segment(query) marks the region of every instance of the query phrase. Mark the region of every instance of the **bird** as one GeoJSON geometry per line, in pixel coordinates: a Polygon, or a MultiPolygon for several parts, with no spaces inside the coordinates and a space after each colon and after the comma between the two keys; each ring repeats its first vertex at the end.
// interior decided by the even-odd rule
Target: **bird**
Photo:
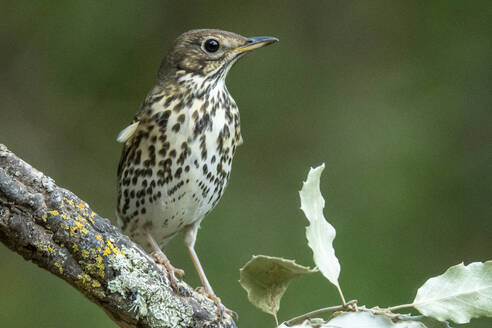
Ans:
{"type": "Polygon", "coordinates": [[[235,33],[214,29],[198,29],[183,33],[175,40],[170,52],[163,59],[158,70],[156,82],[145,98],[130,125],[121,131],[117,138],[118,142],[123,143],[123,149],[117,171],[118,183],[116,214],[118,224],[123,232],[154,256],[155,260],[165,268],[172,288],[177,291],[177,275],[182,276],[185,272],[172,266],[162,249],[176,234],[182,232],[185,245],[201,280],[205,294],[215,302],[220,313],[234,313],[223,305],[214,292],[206,276],[195,250],[195,244],[198,230],[203,219],[216,206],[224,192],[231,170],[231,163],[237,147],[243,143],[240,127],[239,109],[224,83],[231,67],[245,54],[278,41],[275,37],[265,36],[248,38],[235,33]]]}

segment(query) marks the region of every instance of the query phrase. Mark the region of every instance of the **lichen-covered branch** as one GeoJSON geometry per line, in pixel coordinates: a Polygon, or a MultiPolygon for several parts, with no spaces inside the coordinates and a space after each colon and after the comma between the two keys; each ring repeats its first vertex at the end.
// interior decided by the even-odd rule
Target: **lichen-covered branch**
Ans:
{"type": "Polygon", "coordinates": [[[99,306],[121,327],[235,327],[233,320],[227,316],[219,318],[213,302],[193,290],[184,282],[179,284],[179,293],[175,293],[171,288],[165,272],[143,250],[124,235],[106,219],[102,218],[83,201],[71,192],[56,185],[54,181],[19,158],[0,143],[0,241],[12,250],[66,281],[99,306]]]}

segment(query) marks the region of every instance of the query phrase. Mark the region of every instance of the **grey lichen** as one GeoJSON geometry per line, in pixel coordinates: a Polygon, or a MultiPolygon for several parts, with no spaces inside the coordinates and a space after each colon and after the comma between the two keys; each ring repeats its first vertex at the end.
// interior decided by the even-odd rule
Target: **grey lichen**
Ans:
{"type": "Polygon", "coordinates": [[[150,327],[189,327],[193,313],[192,307],[174,296],[172,291],[165,281],[165,272],[156,271],[149,267],[149,262],[144,256],[133,249],[123,247],[122,250],[125,255],[119,254],[111,258],[109,262],[113,270],[120,273],[108,283],[108,288],[111,292],[118,293],[123,296],[131,295],[134,299],[132,310],[136,312],[137,319],[142,320],[148,323],[150,327]]]}

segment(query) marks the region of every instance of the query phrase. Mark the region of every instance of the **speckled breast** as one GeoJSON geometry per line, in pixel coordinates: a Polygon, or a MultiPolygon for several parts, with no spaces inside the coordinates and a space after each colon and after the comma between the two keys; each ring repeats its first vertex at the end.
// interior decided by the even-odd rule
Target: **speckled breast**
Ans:
{"type": "Polygon", "coordinates": [[[231,165],[236,146],[240,139],[239,122],[239,114],[236,105],[225,88],[212,93],[207,97],[198,97],[154,96],[152,104],[142,114],[141,122],[128,147],[126,157],[122,159],[119,184],[118,215],[124,231],[143,246],[148,245],[143,233],[148,228],[156,241],[162,246],[174,235],[188,225],[200,220],[214,208],[224,191],[231,169],[231,165]]]}

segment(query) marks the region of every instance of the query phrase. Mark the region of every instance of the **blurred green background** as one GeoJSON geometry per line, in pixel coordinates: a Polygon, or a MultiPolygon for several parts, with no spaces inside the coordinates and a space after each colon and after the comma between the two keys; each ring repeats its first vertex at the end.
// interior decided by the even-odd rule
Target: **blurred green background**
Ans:
{"type": "MultiPolygon", "coordinates": [[[[440,274],[451,265],[492,259],[492,2],[488,1],[215,1],[3,1],[0,6],[0,142],[91,204],[102,216],[113,218],[115,198],[115,174],[122,146],[115,142],[116,134],[128,124],[153,82],[159,62],[176,36],[192,28],[221,28],[248,36],[274,35],[281,43],[258,51],[239,62],[229,75],[228,86],[240,108],[244,141],[236,155],[232,177],[222,201],[202,225],[196,248],[213,286],[226,305],[240,314],[239,327],[274,327],[274,319],[251,306],[238,283],[239,269],[255,253],[296,259],[301,264],[314,265],[304,234],[307,222],[299,209],[298,191],[310,167],[326,162],[321,188],[327,202],[325,213],[337,230],[335,245],[342,267],[340,282],[347,299],[359,299],[359,304],[387,306],[410,302],[425,279],[440,274]]],[[[0,246],[0,323],[6,327],[116,327],[105,314],[67,284],[0,246]]],[[[339,301],[335,290],[319,273],[293,281],[283,300],[279,314],[280,321],[339,301]]],[[[179,237],[174,239],[166,250],[173,263],[187,272],[185,280],[195,287],[200,283],[179,237]]],[[[474,320],[465,327],[492,327],[492,319],[474,320]]]]}

